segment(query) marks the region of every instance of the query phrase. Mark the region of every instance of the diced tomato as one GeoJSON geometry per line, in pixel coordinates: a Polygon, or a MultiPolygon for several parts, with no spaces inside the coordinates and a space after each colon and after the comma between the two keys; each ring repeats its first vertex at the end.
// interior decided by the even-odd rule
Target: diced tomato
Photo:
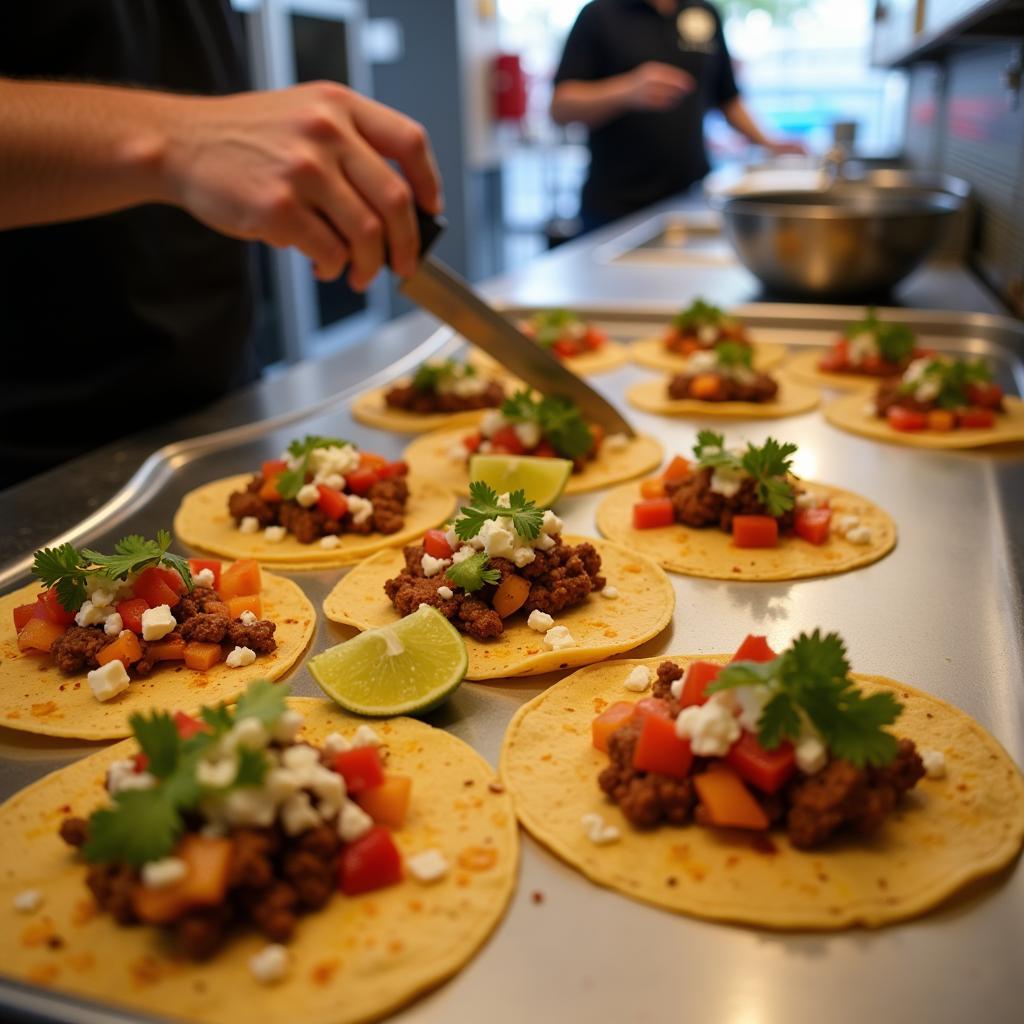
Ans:
{"type": "Polygon", "coordinates": [[[991,428],[995,422],[995,415],[992,409],[971,407],[960,410],[957,417],[959,426],[963,428],[991,428]]]}
{"type": "Polygon", "coordinates": [[[655,772],[675,778],[686,778],[692,766],[693,756],[689,741],[680,739],[676,734],[674,720],[656,715],[649,715],[644,718],[634,752],[633,767],[638,770],[655,772]]]}
{"type": "Polygon", "coordinates": [[[926,429],[927,423],[927,418],[925,413],[895,405],[889,407],[886,413],[886,418],[889,426],[895,430],[902,431],[914,431],[926,429]]]}
{"type": "Polygon", "coordinates": [[[642,500],[633,505],[633,525],[635,529],[646,529],[659,528],[672,525],[675,519],[673,501],[667,497],[642,500]]]}
{"type": "Polygon", "coordinates": [[[32,617],[37,606],[37,602],[29,604],[15,606],[13,610],[13,618],[15,630],[18,633],[32,617]]]}
{"type": "Polygon", "coordinates": [[[147,656],[155,661],[161,661],[184,660],[186,643],[179,635],[158,641],[147,643],[147,656]]]}
{"type": "Polygon", "coordinates": [[[378,482],[378,476],[375,470],[367,467],[357,469],[345,477],[347,489],[352,493],[362,496],[369,492],[373,485],[378,482]]]}
{"type": "Polygon", "coordinates": [[[214,578],[212,586],[212,589],[219,590],[221,572],[222,564],[220,560],[212,559],[189,559],[189,565],[191,573],[195,576],[204,569],[209,569],[212,573],[214,578]]]}
{"type": "Polygon", "coordinates": [[[264,479],[280,475],[288,470],[288,464],[286,460],[280,459],[266,460],[262,462],[261,474],[264,479]]]}
{"type": "Polygon", "coordinates": [[[133,755],[132,760],[134,764],[134,771],[138,773],[146,771],[149,765],[149,761],[148,756],[144,753],[140,752],[133,755]]]}
{"type": "Polygon", "coordinates": [[[663,477],[652,477],[642,481],[640,485],[640,492],[643,499],[648,500],[653,500],[666,497],[665,481],[663,477]]]}
{"type": "Polygon", "coordinates": [[[65,627],[46,619],[32,617],[25,625],[18,634],[17,641],[19,650],[24,651],[34,650],[48,652],[55,641],[65,633],[65,627]]]}
{"type": "Polygon", "coordinates": [[[770,824],[766,813],[733,770],[722,762],[714,762],[714,769],[693,777],[693,782],[709,823],[716,826],[766,830],[770,824]]]}
{"type": "Polygon", "coordinates": [[[409,469],[408,463],[403,460],[388,462],[376,469],[377,473],[380,479],[385,479],[395,477],[403,477],[408,475],[409,469]]]}
{"type": "Polygon", "coordinates": [[[686,479],[691,475],[692,469],[690,462],[685,458],[679,455],[675,455],[672,459],[663,473],[662,476],[665,481],[677,481],[686,479]]]}
{"type": "Polygon", "coordinates": [[[612,704],[607,708],[592,721],[592,743],[595,748],[608,754],[608,741],[611,734],[632,720],[635,712],[635,703],[630,701],[620,701],[612,704]]]}
{"type": "Polygon", "coordinates": [[[453,551],[446,537],[445,531],[438,529],[430,529],[424,535],[423,544],[425,552],[435,558],[440,559],[447,559],[452,557],[453,551]]]}
{"type": "Polygon", "coordinates": [[[680,697],[680,704],[684,707],[703,704],[710,698],[705,689],[717,678],[722,666],[713,663],[702,661],[695,661],[690,664],[683,679],[683,685],[680,697]]]}
{"type": "Polygon", "coordinates": [[[412,789],[412,777],[398,775],[388,775],[380,785],[360,792],[355,799],[377,824],[399,829],[403,826],[408,810],[412,789]]]}
{"type": "MultiPolygon", "coordinates": [[[[244,595],[229,598],[225,603],[227,617],[232,621],[241,617],[243,613],[247,611],[252,613],[259,619],[263,619],[262,600],[260,594],[244,595]]],[[[210,613],[210,606],[216,602],[207,602],[205,606],[210,613]]]]}
{"type": "Polygon", "coordinates": [[[769,751],[762,747],[754,733],[745,730],[740,738],[732,747],[726,756],[726,760],[744,780],[766,793],[775,793],[789,780],[796,768],[795,754],[792,744],[787,741],[782,743],[774,750],[769,751]]]}
{"type": "Polygon", "coordinates": [[[831,510],[827,508],[798,508],[795,515],[794,526],[795,533],[803,539],[814,545],[820,545],[826,542],[829,537],[831,514],[831,510]]]}
{"type": "Polygon", "coordinates": [[[257,493],[261,500],[268,503],[277,503],[284,500],[277,487],[279,479],[282,474],[278,473],[264,478],[262,485],[257,493]]]}
{"type": "Polygon", "coordinates": [[[97,662],[101,666],[115,660],[121,661],[125,668],[142,659],[143,652],[138,636],[129,630],[123,630],[119,636],[101,649],[96,655],[97,662]]]}
{"type": "Polygon", "coordinates": [[[973,405],[988,409],[997,409],[1001,404],[1003,397],[1003,389],[995,383],[971,383],[967,389],[968,398],[973,405]]]}
{"type": "Polygon", "coordinates": [[[462,443],[469,453],[476,453],[482,442],[482,438],[481,433],[477,432],[463,436],[462,443]]]}
{"type": "Polygon", "coordinates": [[[345,751],[337,755],[334,764],[334,770],[344,777],[347,791],[352,794],[378,786],[384,781],[384,772],[377,748],[370,746],[345,751]]]}
{"type": "Polygon", "coordinates": [[[648,716],[653,715],[663,718],[670,719],[670,709],[668,701],[662,698],[652,697],[646,697],[634,703],[634,714],[636,718],[642,719],[648,716]]]}
{"type": "Polygon", "coordinates": [[[732,532],[734,545],[739,548],[768,548],[775,547],[778,542],[778,522],[774,517],[758,515],[738,515],[733,517],[733,528],[732,532]]]}
{"type": "Polygon", "coordinates": [[[749,661],[764,663],[774,660],[777,656],[769,645],[765,636],[751,634],[746,637],[733,656],[732,662],[749,661]]]}
{"type": "Polygon", "coordinates": [[[207,671],[220,661],[223,652],[220,644],[194,641],[188,641],[185,648],[184,659],[186,667],[196,671],[207,671]]]}
{"type": "Polygon", "coordinates": [[[510,455],[521,455],[526,452],[526,448],[513,425],[509,424],[502,427],[495,432],[491,438],[492,445],[505,449],[510,455]]]}
{"type": "Polygon", "coordinates": [[[596,351],[603,347],[607,341],[607,335],[595,326],[589,326],[583,339],[584,343],[589,350],[596,351]]]}
{"type": "Polygon", "coordinates": [[[259,563],[252,559],[240,559],[222,572],[221,583],[218,591],[222,599],[226,600],[232,597],[261,593],[261,576],[259,563]]]}
{"type": "Polygon", "coordinates": [[[930,410],[926,413],[927,423],[927,429],[942,432],[953,430],[956,425],[956,416],[952,411],[943,409],[930,410]]]}
{"type": "Polygon", "coordinates": [[[35,617],[44,618],[61,626],[69,626],[74,622],[75,612],[68,611],[60,604],[57,594],[56,588],[51,588],[42,592],[37,599],[39,610],[35,617]]]}
{"type": "Polygon", "coordinates": [[[169,584],[159,567],[151,567],[144,570],[138,577],[132,586],[134,596],[145,600],[148,606],[154,608],[165,603],[172,608],[180,602],[180,595],[169,584]]]}
{"type": "Polygon", "coordinates": [[[360,452],[357,469],[371,469],[375,471],[386,464],[388,460],[383,456],[373,452],[360,452]]]}
{"type": "Polygon", "coordinates": [[[141,616],[150,606],[145,599],[137,597],[123,601],[117,602],[116,607],[122,619],[123,628],[141,634],[142,630],[141,616]]]}
{"type": "Polygon", "coordinates": [[[180,710],[175,712],[173,718],[179,737],[183,740],[188,740],[198,733],[209,731],[209,726],[199,718],[180,710]]]}
{"type": "Polygon", "coordinates": [[[320,483],[317,488],[319,494],[318,503],[319,507],[329,519],[340,520],[344,517],[348,510],[348,499],[341,491],[320,483]]]}
{"type": "Polygon", "coordinates": [[[558,357],[563,358],[573,357],[578,354],[579,348],[576,342],[571,339],[564,338],[558,340],[551,346],[552,350],[558,357]]]}
{"type": "Polygon", "coordinates": [[[389,830],[381,825],[375,825],[361,838],[344,847],[339,862],[339,885],[345,895],[352,896],[370,892],[400,882],[403,876],[402,859],[389,830]]]}
{"type": "Polygon", "coordinates": [[[532,454],[536,457],[559,458],[559,453],[552,443],[546,439],[542,439],[533,451],[532,454]]]}
{"type": "Polygon", "coordinates": [[[846,338],[841,338],[836,341],[831,349],[818,361],[818,368],[826,372],[835,372],[844,370],[849,368],[849,344],[846,338]]]}
{"type": "Polygon", "coordinates": [[[154,566],[153,570],[166,584],[180,596],[187,594],[187,588],[181,576],[176,569],[163,566],[154,566]]]}

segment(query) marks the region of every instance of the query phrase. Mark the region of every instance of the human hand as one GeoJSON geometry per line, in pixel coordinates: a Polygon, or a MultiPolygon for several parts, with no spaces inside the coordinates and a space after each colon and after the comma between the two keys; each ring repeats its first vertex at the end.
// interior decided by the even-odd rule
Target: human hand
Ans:
{"type": "Polygon", "coordinates": [[[691,75],[679,68],[669,64],[653,61],[639,65],[625,76],[627,80],[626,98],[628,107],[637,110],[666,110],[678,104],[684,96],[696,89],[696,82],[691,75]]]}
{"type": "Polygon", "coordinates": [[[386,254],[395,273],[406,277],[414,272],[420,247],[414,203],[433,214],[442,212],[442,188],[427,135],[421,125],[394,110],[333,82],[315,82],[280,90],[214,98],[182,97],[170,109],[164,171],[171,200],[214,229],[236,238],[260,240],[279,247],[295,246],[312,260],[319,279],[334,279],[349,265],[348,282],[356,291],[365,291],[384,263],[386,254]],[[387,160],[396,160],[400,174],[387,160]]]}

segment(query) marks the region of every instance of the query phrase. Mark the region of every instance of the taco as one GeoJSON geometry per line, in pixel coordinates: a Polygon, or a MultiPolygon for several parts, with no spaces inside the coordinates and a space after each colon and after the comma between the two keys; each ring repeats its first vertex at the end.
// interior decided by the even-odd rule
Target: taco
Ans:
{"type": "Polygon", "coordinates": [[[314,633],[316,614],[308,599],[292,581],[263,572],[252,559],[224,566],[217,560],[186,560],[168,551],[171,536],[160,530],[156,542],[133,536],[120,540],[111,555],[66,544],[37,552],[32,570],[46,589],[31,584],[0,598],[0,650],[5,684],[0,691],[0,724],[22,731],[95,740],[123,737],[130,733],[129,719],[136,712],[173,705],[192,712],[205,700],[231,700],[255,677],[278,679],[296,663],[314,633]]]}
{"type": "Polygon", "coordinates": [[[569,459],[574,466],[563,493],[572,494],[595,490],[641,474],[655,467],[661,460],[663,451],[659,442],[648,436],[627,437],[622,434],[605,435],[600,425],[586,422],[577,407],[567,399],[551,397],[534,398],[529,391],[520,390],[505,401],[499,409],[486,412],[476,428],[435,431],[414,440],[404,452],[405,460],[421,474],[462,494],[468,493],[470,455],[487,453],[569,459]]]}
{"type": "Polygon", "coordinates": [[[775,344],[752,344],[747,328],[737,319],[728,315],[718,307],[698,299],[674,317],[663,334],[659,337],[641,339],[630,346],[630,356],[633,361],[644,366],[673,373],[685,373],[692,357],[697,353],[713,351],[719,344],[726,343],[751,350],[753,368],[761,371],[773,368],[785,358],[786,350],[784,346],[775,344]]]}
{"type": "Polygon", "coordinates": [[[386,546],[401,544],[451,514],[452,493],[426,475],[410,474],[404,462],[390,462],[379,455],[360,451],[353,443],[337,439],[309,435],[291,443],[281,459],[265,461],[255,476],[240,475],[218,480],[187,493],[174,517],[174,530],[182,541],[197,548],[232,558],[255,558],[263,564],[288,570],[346,565],[386,546]]]}
{"type": "Polygon", "coordinates": [[[134,721],[136,738],[104,749],[44,778],[0,806],[4,843],[0,858],[0,913],[7,941],[2,972],[7,977],[121,1005],[145,1013],[216,1024],[243,1020],[342,1024],[381,1017],[452,975],[470,960],[500,919],[515,884],[518,843],[514,812],[488,765],[465,744],[442,731],[403,717],[362,725],[323,699],[285,699],[287,687],[255,682],[232,709],[205,708],[200,716],[155,714],[134,721]]]}
{"type": "Polygon", "coordinates": [[[419,544],[373,556],[343,577],[323,602],[327,618],[363,630],[387,625],[427,604],[437,609],[465,635],[469,662],[466,678],[473,680],[526,675],[591,663],[637,646],[661,632],[672,618],[675,592],[666,576],[652,561],[617,545],[586,538],[562,536],[562,522],[552,511],[539,509],[521,491],[500,496],[485,483],[473,482],[470,500],[447,530],[430,530],[419,544]]]}
{"type": "Polygon", "coordinates": [[[875,927],[926,913],[973,880],[994,874],[1017,857],[1024,834],[1024,779],[1000,744],[969,716],[934,696],[882,676],[852,675],[841,638],[816,632],[801,636],[777,659],[763,637],[748,637],[735,656],[684,656],[592,666],[556,683],[518,711],[506,732],[501,759],[501,777],[512,793],[519,819],[534,837],[594,882],[666,910],[766,928],[831,930],[859,925],[875,927]]]}
{"type": "Polygon", "coordinates": [[[752,348],[732,342],[718,342],[713,349],[696,351],[686,359],[684,368],[668,378],[640,382],[627,389],[626,398],[637,409],[661,415],[684,416],[707,415],[731,418],[777,418],[806,412],[816,407],[821,399],[818,391],[798,384],[785,377],[754,369],[752,348]]]}
{"type": "Polygon", "coordinates": [[[1001,388],[993,382],[991,372],[984,360],[974,360],[925,357],[912,361],[901,377],[881,381],[872,400],[867,401],[862,393],[839,399],[826,408],[827,420],[842,429],[880,440],[917,447],[948,449],[975,447],[1024,440],[1024,401],[1004,396],[1001,388]]]}
{"type": "Polygon", "coordinates": [[[786,371],[807,384],[838,389],[859,389],[873,386],[879,379],[900,375],[912,361],[932,354],[918,346],[914,333],[904,324],[880,321],[872,307],[864,319],[847,327],[828,350],[809,350],[793,356],[786,364],[786,371]]]}
{"type": "Polygon", "coordinates": [[[510,392],[501,375],[482,372],[472,364],[445,359],[429,361],[420,366],[411,377],[387,386],[366,391],[353,400],[350,411],[354,419],[371,427],[405,433],[419,433],[441,428],[475,423],[486,409],[499,407],[510,392]]]}
{"type": "Polygon", "coordinates": [[[863,497],[826,484],[798,480],[790,470],[798,446],[768,438],[762,447],[748,444],[746,449],[727,450],[724,436],[708,430],[699,432],[693,462],[676,455],[663,474],[637,484],[626,484],[610,492],[597,507],[596,519],[600,533],[654,559],[665,569],[686,575],[738,581],[787,580],[840,573],[872,564],[896,546],[896,525],[884,511],[863,497]]]}

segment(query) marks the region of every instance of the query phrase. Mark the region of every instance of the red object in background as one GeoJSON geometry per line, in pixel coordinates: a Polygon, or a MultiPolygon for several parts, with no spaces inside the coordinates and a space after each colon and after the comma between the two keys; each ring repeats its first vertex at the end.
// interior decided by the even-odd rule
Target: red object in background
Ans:
{"type": "Polygon", "coordinates": [[[515,54],[499,54],[495,59],[493,79],[494,98],[496,119],[519,121],[525,116],[527,108],[527,99],[526,78],[519,56],[515,54]]]}

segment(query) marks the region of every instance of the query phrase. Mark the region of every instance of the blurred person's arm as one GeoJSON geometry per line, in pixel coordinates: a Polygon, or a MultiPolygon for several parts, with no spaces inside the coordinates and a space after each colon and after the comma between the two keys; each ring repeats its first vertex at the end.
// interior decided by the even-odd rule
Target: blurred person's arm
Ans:
{"type": "Polygon", "coordinates": [[[741,97],[737,95],[721,106],[721,110],[728,123],[753,144],[763,146],[775,155],[792,154],[804,154],[808,151],[801,142],[773,139],[765,134],[748,110],[741,97]]]}
{"type": "Polygon", "coordinates": [[[300,249],[314,262],[318,276],[333,279],[348,265],[350,285],[364,290],[385,262],[385,250],[396,273],[408,276],[415,268],[419,241],[413,202],[434,214],[442,207],[441,185],[424,129],[403,115],[332,82],[312,83],[278,91],[218,97],[194,97],[116,87],[0,80],[0,229],[93,217],[145,203],[178,205],[209,227],[233,237],[300,249]],[[402,173],[392,168],[387,159],[395,159],[402,173]]]}
{"type": "Polygon", "coordinates": [[[560,125],[578,121],[590,128],[595,128],[629,111],[636,110],[666,110],[679,103],[684,96],[695,89],[696,84],[691,75],[674,66],[657,62],[647,62],[629,72],[596,81],[568,80],[557,83],[553,94],[550,109],[552,119],[560,125]]]}

